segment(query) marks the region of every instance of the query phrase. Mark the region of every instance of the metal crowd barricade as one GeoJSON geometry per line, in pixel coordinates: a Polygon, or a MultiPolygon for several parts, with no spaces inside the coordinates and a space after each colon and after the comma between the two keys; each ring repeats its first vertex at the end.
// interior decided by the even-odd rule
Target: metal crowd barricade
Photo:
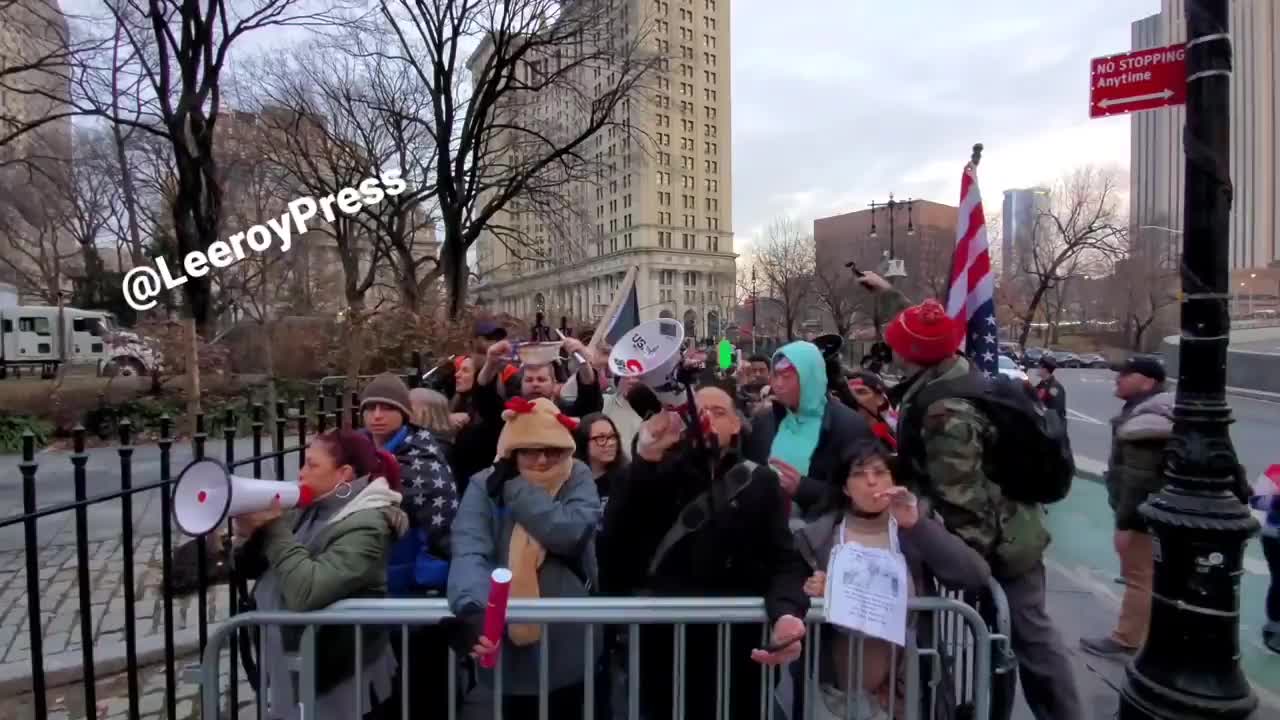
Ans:
{"type": "MultiPolygon", "coordinates": [[[[760,625],[762,645],[768,639],[763,600],[746,598],[615,598],[594,597],[511,601],[507,621],[544,625],[540,641],[539,718],[548,720],[548,624],[627,626],[625,718],[640,720],[641,625],[673,625],[673,698],[684,697],[684,631],[690,625],[715,625],[720,630],[717,657],[717,720],[724,720],[733,677],[727,670],[730,625],[760,625]]],[[[311,720],[317,707],[315,665],[317,649],[316,626],[400,626],[399,680],[402,697],[407,697],[412,670],[407,652],[410,626],[438,623],[451,615],[444,600],[367,599],[341,601],[327,609],[310,613],[254,612],[236,615],[215,629],[204,652],[200,669],[202,718],[222,718],[220,675],[221,650],[240,628],[304,626],[298,654],[292,664],[296,669],[295,695],[302,709],[301,720],[311,720]]],[[[967,673],[966,702],[972,702],[972,719],[991,719],[992,648],[1007,647],[1009,636],[991,632],[979,611],[953,598],[921,597],[911,599],[909,609],[919,627],[923,621],[951,623],[960,630],[953,637],[935,632],[932,647],[917,647],[914,633],[909,635],[901,670],[906,687],[900,701],[897,692],[889,692],[888,717],[925,718],[933,720],[938,688],[946,681],[943,658],[963,658],[967,673]],[[941,645],[958,641],[954,648],[941,645]]],[[[823,705],[818,680],[823,633],[835,631],[825,624],[821,601],[816,601],[806,620],[808,633],[801,662],[803,687],[790,690],[805,693],[805,717],[819,720],[833,716],[823,705]]],[[[790,718],[791,710],[779,703],[778,691],[787,683],[788,670],[762,667],[761,701],[756,718],[790,718]]],[[[456,689],[459,678],[455,653],[449,648],[449,685],[447,718],[460,718],[456,689]]],[[[493,682],[493,718],[502,719],[504,653],[500,655],[493,682]]],[[[862,678],[864,646],[860,637],[848,647],[849,675],[862,678]],[[858,663],[853,663],[855,643],[858,663]]],[[[355,687],[364,687],[363,633],[355,631],[355,687]]],[[[584,681],[583,718],[595,718],[595,691],[589,668],[584,681]]],[[[584,656],[590,669],[597,656],[593,632],[584,632],[584,656]]],[[[258,717],[264,717],[265,661],[259,660],[258,717]]],[[[889,688],[899,688],[897,651],[889,665],[889,688]]],[[[349,717],[360,718],[372,708],[358,707],[365,693],[357,691],[349,717]]],[[[851,692],[843,714],[850,720],[867,716],[856,715],[851,692]]],[[[753,717],[739,709],[731,708],[733,718],[753,717]]],[[[410,718],[408,703],[401,703],[402,718],[410,718]]],[[[685,717],[677,699],[674,718],[685,717]]],[[[412,716],[423,717],[423,709],[418,707],[412,716]]],[[[432,718],[443,708],[431,708],[432,718]]]]}

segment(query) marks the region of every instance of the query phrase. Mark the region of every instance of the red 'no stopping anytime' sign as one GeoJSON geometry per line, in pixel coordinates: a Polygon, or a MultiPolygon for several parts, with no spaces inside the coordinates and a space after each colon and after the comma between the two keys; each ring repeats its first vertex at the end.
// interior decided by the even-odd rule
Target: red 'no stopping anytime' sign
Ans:
{"type": "Polygon", "coordinates": [[[1091,65],[1090,117],[1095,118],[1184,104],[1186,100],[1185,44],[1171,45],[1093,59],[1091,65]]]}

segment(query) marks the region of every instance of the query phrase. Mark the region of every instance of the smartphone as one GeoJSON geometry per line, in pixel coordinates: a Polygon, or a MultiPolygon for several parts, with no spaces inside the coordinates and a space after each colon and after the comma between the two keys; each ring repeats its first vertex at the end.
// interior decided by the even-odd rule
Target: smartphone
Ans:
{"type": "Polygon", "coordinates": [[[761,649],[765,652],[771,654],[776,653],[792,645],[801,640],[804,636],[799,636],[788,641],[781,643],[770,644],[761,649]]]}

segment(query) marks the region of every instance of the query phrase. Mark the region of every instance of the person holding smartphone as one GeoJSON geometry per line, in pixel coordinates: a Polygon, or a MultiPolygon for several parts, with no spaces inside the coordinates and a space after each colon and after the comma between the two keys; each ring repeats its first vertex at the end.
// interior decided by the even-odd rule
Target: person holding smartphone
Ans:
{"type": "MultiPolygon", "coordinates": [[[[719,666],[731,675],[731,707],[728,717],[759,717],[762,665],[788,664],[801,656],[809,599],[802,590],[810,569],[795,548],[786,513],[787,502],[774,469],[744,459],[737,444],[744,424],[731,395],[720,387],[703,387],[695,395],[698,417],[691,427],[685,416],[666,410],[642,423],[629,476],[612,491],[604,522],[613,593],[625,595],[736,597],[765,598],[770,640],[763,644],[759,625],[734,624],[723,667],[717,663],[719,641],[717,625],[689,625],[686,629],[686,654],[684,680],[685,718],[715,718],[719,666]]],[[[672,627],[644,624],[640,634],[641,708],[647,717],[669,717],[672,709],[672,627]]]]}

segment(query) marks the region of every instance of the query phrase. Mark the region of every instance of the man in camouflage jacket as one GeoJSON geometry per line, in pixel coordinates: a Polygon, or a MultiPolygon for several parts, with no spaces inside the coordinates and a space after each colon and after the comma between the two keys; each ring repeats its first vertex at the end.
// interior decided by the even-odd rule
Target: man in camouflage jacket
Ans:
{"type": "MultiPolygon", "coordinates": [[[[959,398],[942,398],[924,410],[922,425],[923,459],[905,474],[921,479],[919,493],[932,499],[947,528],[984,556],[1008,598],[1012,628],[1012,642],[1027,703],[1038,720],[1084,720],[1069,654],[1046,612],[1044,552],[1050,541],[1041,506],[1016,502],[1004,496],[999,486],[988,478],[995,459],[986,454],[994,446],[995,427],[973,403],[959,398]]],[[[973,371],[968,360],[957,354],[964,338],[964,323],[951,319],[935,300],[908,308],[910,302],[883,278],[868,271],[859,278],[864,287],[876,293],[879,317],[894,318],[885,329],[885,340],[901,363],[918,371],[893,391],[900,404],[900,422],[907,422],[913,398],[928,384],[959,378],[973,371]]],[[[998,711],[1013,698],[992,698],[998,711]]],[[[906,429],[899,427],[900,438],[906,429]]]]}

